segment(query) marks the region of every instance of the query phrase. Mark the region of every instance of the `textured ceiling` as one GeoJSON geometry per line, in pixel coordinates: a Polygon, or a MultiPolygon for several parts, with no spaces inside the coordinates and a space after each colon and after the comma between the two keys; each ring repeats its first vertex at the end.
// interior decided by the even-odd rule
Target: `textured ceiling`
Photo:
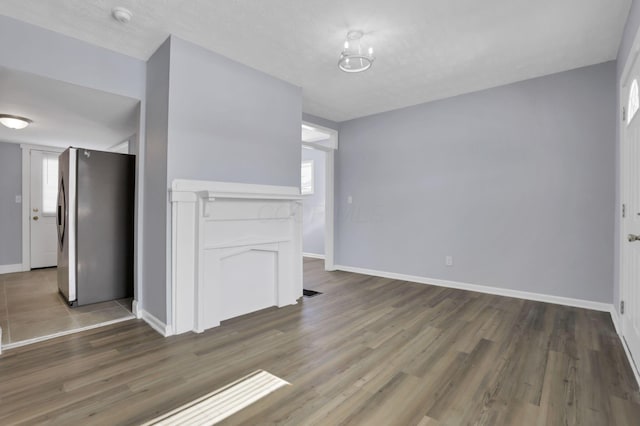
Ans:
{"type": "Polygon", "coordinates": [[[0,125],[0,141],[63,147],[73,146],[97,149],[107,149],[125,140],[137,132],[138,122],[138,100],[94,90],[55,80],[0,67],[0,113],[6,113],[28,117],[34,122],[23,130],[13,130],[0,125]]]}
{"type": "Polygon", "coordinates": [[[631,0],[350,0],[1,0],[0,13],[123,53],[146,60],[170,33],[302,87],[305,112],[336,121],[340,121],[606,61],[615,58],[631,0]],[[377,58],[372,69],[362,74],[349,75],[337,70],[337,60],[348,29],[362,29],[375,49],[377,58]],[[124,26],[109,17],[113,6],[126,6],[135,16],[130,24],[124,26]]]}

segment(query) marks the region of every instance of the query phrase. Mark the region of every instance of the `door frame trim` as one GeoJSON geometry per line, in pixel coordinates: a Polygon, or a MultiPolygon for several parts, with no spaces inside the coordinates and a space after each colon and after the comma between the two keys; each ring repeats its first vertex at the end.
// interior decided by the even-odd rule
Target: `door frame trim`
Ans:
{"type": "Polygon", "coordinates": [[[30,243],[30,197],[31,193],[30,188],[31,179],[30,156],[32,150],[54,152],[63,152],[64,148],[40,145],[20,144],[22,152],[22,240],[22,264],[21,269],[25,272],[31,270],[30,243]]]}

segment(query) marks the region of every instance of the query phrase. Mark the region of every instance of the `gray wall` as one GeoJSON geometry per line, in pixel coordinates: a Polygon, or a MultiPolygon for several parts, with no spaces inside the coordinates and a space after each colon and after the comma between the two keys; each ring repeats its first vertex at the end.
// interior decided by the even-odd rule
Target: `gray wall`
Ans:
{"type": "Polygon", "coordinates": [[[301,89],[183,40],[172,36],[171,49],[171,71],[168,167],[169,184],[173,179],[179,178],[294,186],[299,186],[301,94],[301,89]]]}
{"type": "Polygon", "coordinates": [[[340,148],[337,152],[336,175],[337,179],[336,264],[610,303],[612,299],[615,167],[615,62],[610,62],[488,90],[341,123],[340,148]],[[454,255],[454,267],[445,267],[444,261],[446,255],[454,255]],[[353,196],[353,205],[346,202],[348,195],[353,196]]]}
{"type": "Polygon", "coordinates": [[[325,170],[326,158],[326,153],[320,150],[308,149],[302,149],[302,160],[314,160],[314,182],[315,190],[313,195],[303,195],[303,252],[308,253],[321,255],[325,255],[324,237],[325,215],[326,169],[325,170]]]}
{"type": "MultiPolygon", "coordinates": [[[[621,115],[621,108],[622,104],[619,91],[621,84],[622,73],[630,55],[629,54],[636,34],[640,25],[640,2],[633,0],[627,22],[623,34],[617,57],[616,103],[617,118],[616,123],[616,153],[620,153],[620,128],[622,124],[621,115]]],[[[621,214],[620,207],[622,203],[620,192],[621,192],[619,178],[616,179],[615,223],[614,262],[615,268],[613,294],[613,300],[615,308],[619,314],[620,298],[620,238],[621,214]]],[[[616,177],[620,176],[620,171],[619,156],[616,156],[616,177]]]]}
{"type": "Polygon", "coordinates": [[[5,265],[13,265],[22,263],[22,223],[21,219],[22,205],[14,202],[16,195],[22,195],[21,179],[21,149],[19,144],[8,143],[0,142],[0,266],[5,265]]]}
{"type": "Polygon", "coordinates": [[[167,39],[150,58],[147,64],[147,86],[146,131],[145,155],[146,163],[144,178],[144,199],[145,213],[142,223],[144,227],[143,268],[144,279],[142,289],[145,310],[162,320],[166,321],[166,295],[167,277],[166,273],[167,241],[168,192],[167,179],[168,113],[169,93],[170,39],[167,39]]]}

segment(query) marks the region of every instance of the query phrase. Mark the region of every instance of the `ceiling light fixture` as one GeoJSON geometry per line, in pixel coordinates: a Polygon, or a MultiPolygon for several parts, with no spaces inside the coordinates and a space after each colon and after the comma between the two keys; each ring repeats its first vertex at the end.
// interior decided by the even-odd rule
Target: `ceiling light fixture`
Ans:
{"type": "Polygon", "coordinates": [[[114,19],[123,24],[129,23],[132,17],[132,12],[129,10],[123,7],[116,7],[112,9],[112,15],[114,19]]]}
{"type": "Polygon", "coordinates": [[[27,118],[13,115],[5,114],[0,114],[0,123],[6,127],[12,129],[20,130],[26,128],[33,121],[27,118]]]}
{"type": "Polygon", "coordinates": [[[373,47],[369,46],[364,46],[362,42],[363,32],[358,30],[353,30],[348,32],[344,44],[344,48],[339,58],[338,65],[341,70],[348,73],[356,73],[365,71],[371,67],[374,60],[373,51],[373,47]]]}

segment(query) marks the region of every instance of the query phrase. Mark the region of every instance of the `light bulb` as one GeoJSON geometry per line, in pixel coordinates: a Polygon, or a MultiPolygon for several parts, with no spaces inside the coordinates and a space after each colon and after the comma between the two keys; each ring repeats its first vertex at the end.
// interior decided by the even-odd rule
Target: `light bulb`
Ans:
{"type": "Polygon", "coordinates": [[[346,41],[344,43],[344,48],[347,49],[349,48],[349,43],[350,42],[346,41]]]}
{"type": "Polygon", "coordinates": [[[368,52],[370,57],[371,56],[373,55],[373,47],[369,47],[368,52]]]}

